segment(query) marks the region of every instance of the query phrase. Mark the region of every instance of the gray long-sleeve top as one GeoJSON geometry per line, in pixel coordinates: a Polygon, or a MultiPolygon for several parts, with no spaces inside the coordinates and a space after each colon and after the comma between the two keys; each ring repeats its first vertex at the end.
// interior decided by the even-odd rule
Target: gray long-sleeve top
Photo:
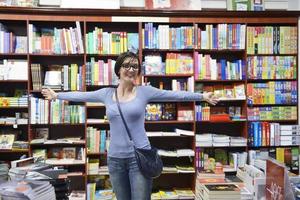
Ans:
{"type": "MultiPolygon", "coordinates": [[[[120,102],[120,105],[125,119],[132,135],[133,142],[137,148],[141,148],[150,149],[150,144],[147,137],[144,125],[145,119],[145,108],[148,102],[163,101],[198,101],[202,100],[202,94],[183,91],[176,91],[162,90],[149,86],[138,86],[136,92],[136,97],[130,101],[120,102]]],[[[90,92],[72,92],[58,93],[58,99],[79,102],[101,102],[105,104],[106,108],[106,114],[110,124],[110,143],[108,153],[109,157],[125,158],[134,157],[134,151],[132,143],[130,141],[118,110],[117,104],[113,97],[116,88],[104,88],[90,92]]]]}

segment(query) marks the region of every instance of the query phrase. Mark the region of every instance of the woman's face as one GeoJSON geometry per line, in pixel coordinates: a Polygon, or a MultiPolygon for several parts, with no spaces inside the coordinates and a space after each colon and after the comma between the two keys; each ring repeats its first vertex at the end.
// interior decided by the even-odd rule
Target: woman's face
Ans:
{"type": "Polygon", "coordinates": [[[139,69],[139,64],[137,59],[131,58],[126,58],[121,66],[119,73],[120,73],[120,80],[123,81],[130,82],[134,83],[138,75],[139,69]]]}

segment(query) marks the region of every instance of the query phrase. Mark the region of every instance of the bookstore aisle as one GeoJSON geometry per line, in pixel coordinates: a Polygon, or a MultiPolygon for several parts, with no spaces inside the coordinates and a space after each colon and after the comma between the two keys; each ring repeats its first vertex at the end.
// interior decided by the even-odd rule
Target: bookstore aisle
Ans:
{"type": "Polygon", "coordinates": [[[189,12],[135,9],[105,10],[42,8],[12,8],[0,7],[0,194],[3,198],[96,200],[101,199],[115,199],[109,177],[107,163],[107,151],[110,141],[110,128],[104,105],[98,102],[77,103],[59,100],[47,101],[41,95],[42,87],[49,87],[57,91],[93,91],[119,83],[114,73],[114,65],[119,54],[128,50],[137,51],[142,64],[142,72],[136,83],[174,91],[212,92],[221,100],[214,107],[204,102],[149,102],[145,109],[145,128],[151,144],[157,148],[164,164],[163,173],[153,181],[152,199],[195,199],[199,200],[234,199],[300,199],[299,158],[300,132],[298,116],[298,19],[300,14],[296,12],[278,11],[253,12],[195,11],[189,12]]]}

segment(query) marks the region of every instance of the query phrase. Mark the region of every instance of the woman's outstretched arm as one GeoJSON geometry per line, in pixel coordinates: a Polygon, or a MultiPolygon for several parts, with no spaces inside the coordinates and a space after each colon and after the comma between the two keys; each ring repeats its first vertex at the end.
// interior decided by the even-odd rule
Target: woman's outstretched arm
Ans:
{"type": "Polygon", "coordinates": [[[46,100],[53,100],[57,99],[70,101],[79,102],[104,102],[105,96],[106,96],[107,88],[103,88],[95,91],[85,92],[77,92],[79,91],[73,92],[61,92],[57,93],[51,89],[50,88],[46,88],[41,91],[46,100]]]}
{"type": "Polygon", "coordinates": [[[143,91],[148,98],[148,101],[205,101],[213,105],[217,104],[218,100],[218,99],[214,97],[212,92],[197,93],[186,91],[178,91],[164,90],[160,89],[150,86],[143,86],[143,91]]]}

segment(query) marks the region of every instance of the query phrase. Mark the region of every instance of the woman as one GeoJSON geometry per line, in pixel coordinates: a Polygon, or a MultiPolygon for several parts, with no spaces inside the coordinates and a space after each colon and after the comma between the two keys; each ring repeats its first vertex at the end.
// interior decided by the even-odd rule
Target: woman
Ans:
{"type": "MultiPolygon", "coordinates": [[[[118,200],[150,200],[152,185],[152,179],[147,178],[142,175],[139,169],[135,158],[133,146],[129,139],[126,130],[119,113],[115,96],[115,88],[104,88],[96,91],[88,92],[77,92],[55,93],[52,89],[47,89],[41,90],[46,99],[51,100],[59,99],[64,100],[82,102],[103,102],[106,107],[106,114],[110,123],[110,131],[111,135],[107,161],[112,186],[118,200]]],[[[132,135],[132,139],[136,147],[150,149],[150,144],[146,134],[144,126],[145,116],[145,107],[149,101],[185,101],[204,100],[214,105],[217,103],[217,99],[213,98],[211,93],[200,94],[183,91],[172,91],[162,90],[149,86],[138,86],[134,84],[137,77],[141,72],[141,66],[137,55],[131,52],[124,52],[117,58],[114,70],[119,79],[119,84],[117,87],[117,92],[121,108],[132,135]]]]}

